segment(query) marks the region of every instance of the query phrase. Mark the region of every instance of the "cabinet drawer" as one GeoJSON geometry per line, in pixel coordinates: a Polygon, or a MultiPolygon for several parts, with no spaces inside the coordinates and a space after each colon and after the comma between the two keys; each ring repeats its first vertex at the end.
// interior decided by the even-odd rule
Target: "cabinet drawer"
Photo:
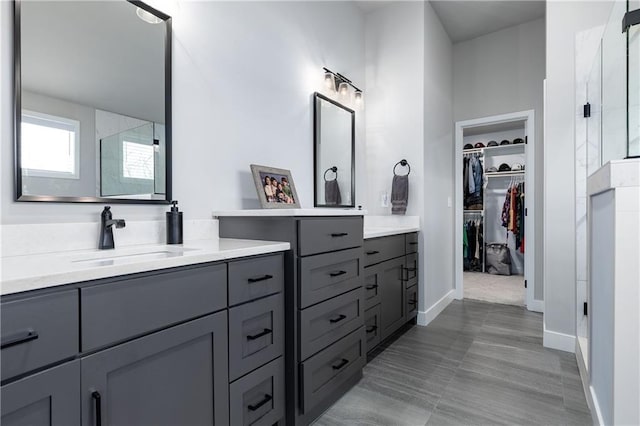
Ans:
{"type": "Polygon", "coordinates": [[[363,222],[362,217],[334,217],[332,218],[316,218],[302,219],[298,220],[298,255],[302,256],[333,251],[362,246],[363,242],[363,222]]]}
{"type": "Polygon", "coordinates": [[[364,285],[365,303],[365,310],[370,308],[380,303],[380,285],[381,275],[377,267],[372,267],[365,269],[364,285]]]}
{"type": "Polygon", "coordinates": [[[229,277],[229,305],[231,306],[283,291],[284,285],[283,254],[273,255],[231,262],[228,269],[229,277]]]}
{"type": "Polygon", "coordinates": [[[82,351],[86,351],[162,328],[225,308],[227,303],[227,285],[226,264],[166,272],[90,287],[82,288],[80,293],[82,310],[81,317],[82,321],[81,342],[82,351]]]}
{"type": "Polygon", "coordinates": [[[370,239],[364,240],[364,266],[366,267],[387,260],[402,256],[405,254],[405,239],[404,235],[396,235],[370,239]]]}
{"type": "Polygon", "coordinates": [[[280,293],[266,298],[229,309],[229,372],[230,380],[234,380],[283,354],[284,348],[284,295],[280,293]]]}
{"type": "Polygon", "coordinates": [[[379,344],[381,340],[380,311],[380,305],[377,305],[365,311],[365,322],[366,344],[366,352],[369,352],[379,344]]]}
{"type": "Polygon", "coordinates": [[[284,363],[282,356],[248,375],[230,384],[230,425],[260,425],[271,426],[280,420],[284,415],[285,400],[284,385],[284,363]]]}
{"type": "Polygon", "coordinates": [[[1,314],[1,379],[5,380],[32,370],[73,356],[78,353],[79,317],[78,295],[77,290],[70,290],[51,294],[2,303],[0,308],[1,314]]]}
{"type": "Polygon", "coordinates": [[[302,413],[307,413],[331,395],[345,382],[351,377],[361,371],[365,363],[365,336],[364,327],[362,327],[301,364],[301,373],[303,394],[302,399],[302,413]]]}
{"type": "Polygon", "coordinates": [[[418,287],[417,285],[407,289],[405,294],[406,300],[406,317],[405,321],[408,321],[416,317],[418,312],[418,287]]]}
{"type": "Polygon", "coordinates": [[[406,256],[405,261],[405,284],[406,288],[408,288],[418,284],[418,254],[411,254],[406,256]]]}
{"type": "Polygon", "coordinates": [[[300,311],[300,339],[300,359],[303,360],[314,354],[358,328],[364,324],[363,289],[360,288],[300,311]]]}
{"type": "Polygon", "coordinates": [[[418,238],[418,233],[408,233],[410,234],[405,234],[405,246],[406,244],[405,252],[408,253],[414,253],[418,252],[419,245],[418,238]]]}
{"type": "Polygon", "coordinates": [[[334,253],[330,253],[299,259],[299,288],[300,308],[304,308],[356,288],[362,285],[361,264],[361,249],[353,249],[334,253]]]}

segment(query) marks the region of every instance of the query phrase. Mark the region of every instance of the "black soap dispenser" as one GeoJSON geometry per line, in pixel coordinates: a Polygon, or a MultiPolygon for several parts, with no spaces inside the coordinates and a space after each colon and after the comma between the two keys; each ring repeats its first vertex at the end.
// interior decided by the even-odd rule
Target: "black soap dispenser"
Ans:
{"type": "Polygon", "coordinates": [[[167,244],[183,244],[183,213],[178,211],[177,201],[171,201],[172,205],[170,212],[166,212],[166,226],[167,244]]]}

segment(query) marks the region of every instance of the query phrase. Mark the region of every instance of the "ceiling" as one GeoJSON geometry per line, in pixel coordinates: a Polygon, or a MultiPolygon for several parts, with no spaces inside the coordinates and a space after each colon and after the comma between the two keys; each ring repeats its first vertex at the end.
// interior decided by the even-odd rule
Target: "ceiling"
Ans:
{"type": "Polygon", "coordinates": [[[450,37],[453,43],[471,39],[509,27],[544,17],[545,13],[545,1],[460,1],[452,0],[450,1],[431,1],[432,6],[450,37]]]}
{"type": "MultiPolygon", "coordinates": [[[[545,17],[545,1],[511,0],[501,0],[485,1],[479,0],[469,1],[447,0],[431,0],[430,2],[434,10],[453,43],[459,42],[471,39],[509,27],[540,18],[545,17]]],[[[368,13],[377,9],[404,0],[355,0],[356,5],[364,12],[368,13]]]]}

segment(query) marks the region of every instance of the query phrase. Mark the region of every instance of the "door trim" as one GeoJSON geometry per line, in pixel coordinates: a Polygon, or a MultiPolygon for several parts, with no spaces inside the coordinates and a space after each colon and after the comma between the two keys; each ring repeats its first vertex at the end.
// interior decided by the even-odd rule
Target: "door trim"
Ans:
{"type": "Polygon", "coordinates": [[[525,134],[528,140],[525,146],[525,183],[528,193],[525,203],[527,211],[527,218],[525,225],[526,244],[528,248],[525,252],[525,273],[524,278],[528,284],[525,294],[525,302],[527,309],[532,311],[543,312],[544,302],[540,300],[535,300],[535,289],[538,284],[535,276],[536,262],[535,256],[536,240],[535,227],[535,173],[535,110],[526,110],[517,112],[455,122],[455,129],[455,245],[454,268],[455,288],[455,298],[461,301],[464,297],[463,276],[463,248],[461,243],[463,239],[462,227],[464,206],[462,189],[462,165],[460,160],[463,156],[463,138],[465,129],[484,125],[506,123],[517,121],[525,121],[525,134]]]}

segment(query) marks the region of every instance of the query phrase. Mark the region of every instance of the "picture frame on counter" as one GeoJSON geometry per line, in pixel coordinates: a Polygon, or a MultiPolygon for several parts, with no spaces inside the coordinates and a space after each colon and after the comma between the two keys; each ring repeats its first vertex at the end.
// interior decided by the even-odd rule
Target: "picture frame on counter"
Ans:
{"type": "Polygon", "coordinates": [[[250,166],[259,200],[262,208],[269,209],[283,209],[300,208],[299,199],[290,170],[252,164],[250,166]]]}

